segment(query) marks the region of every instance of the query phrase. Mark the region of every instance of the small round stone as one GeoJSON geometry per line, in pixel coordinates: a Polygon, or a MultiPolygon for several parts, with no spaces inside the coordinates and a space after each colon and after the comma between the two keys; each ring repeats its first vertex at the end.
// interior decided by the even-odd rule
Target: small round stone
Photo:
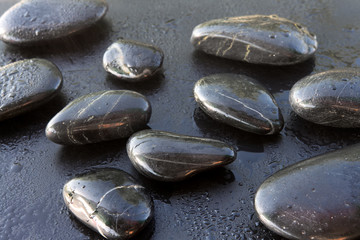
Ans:
{"type": "Polygon", "coordinates": [[[52,99],[61,89],[63,79],[60,70],[52,63],[44,59],[30,59],[12,63],[0,68],[0,121],[6,119],[13,117],[38,107],[52,99]]]}
{"type": "Polygon", "coordinates": [[[106,71],[112,74],[117,77],[130,82],[135,82],[143,80],[152,76],[160,70],[162,66],[164,55],[161,49],[151,45],[131,40],[119,40],[112,44],[106,51],[103,58],[103,65],[106,71]]]}
{"type": "Polygon", "coordinates": [[[356,69],[339,69],[335,70],[331,70],[309,76],[302,79],[295,84],[290,91],[289,100],[293,111],[301,117],[311,122],[327,126],[345,128],[356,128],[360,127],[360,72],[356,69]]]}
{"type": "Polygon", "coordinates": [[[144,187],[140,185],[128,173],[115,169],[99,169],[79,176],[67,182],[63,188],[63,197],[66,204],[69,209],[81,222],[107,239],[127,239],[133,237],[147,225],[151,220],[153,216],[153,201],[144,187]]]}
{"type": "Polygon", "coordinates": [[[3,41],[11,44],[24,45],[29,45],[44,41],[51,40],[67,36],[86,28],[99,21],[107,13],[107,4],[105,0],[26,0],[22,0],[6,11],[0,18],[0,37],[3,41]]]}
{"type": "Polygon", "coordinates": [[[103,91],[86,95],[72,101],[67,106],[51,119],[46,128],[46,135],[48,139],[58,144],[71,145],[78,145],[98,142],[128,137],[135,132],[145,128],[151,116],[151,105],[145,97],[139,93],[133,91],[123,90],[112,90],[108,91],[103,91]]]}

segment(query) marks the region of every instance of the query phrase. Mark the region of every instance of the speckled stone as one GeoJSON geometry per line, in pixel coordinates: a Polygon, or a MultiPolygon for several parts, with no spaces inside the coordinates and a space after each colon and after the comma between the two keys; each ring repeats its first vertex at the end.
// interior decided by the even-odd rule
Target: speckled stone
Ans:
{"type": "Polygon", "coordinates": [[[161,49],[158,48],[151,45],[131,40],[119,40],[112,44],[106,51],[103,58],[103,65],[106,71],[112,74],[117,77],[130,82],[135,82],[143,80],[152,76],[160,70],[162,66],[164,55],[161,49]]]}
{"type": "Polygon", "coordinates": [[[107,8],[106,0],[27,0],[22,0],[6,11],[0,18],[0,37],[3,41],[11,44],[28,45],[44,41],[51,40],[67,36],[90,26],[97,22],[106,14],[107,8]]]}
{"type": "Polygon", "coordinates": [[[133,165],[140,173],[149,178],[160,181],[178,181],[183,180],[203,171],[228,164],[234,161],[236,157],[236,153],[231,146],[223,142],[217,140],[181,135],[173,133],[153,130],[143,130],[131,136],[128,141],[127,146],[127,153],[133,165]]]}
{"type": "Polygon", "coordinates": [[[343,149],[319,156],[303,161],[281,170],[266,180],[259,188],[255,197],[255,208],[261,221],[271,230],[289,239],[312,239],[316,240],[345,239],[356,239],[360,236],[360,145],[355,145],[343,149]]]}
{"type": "Polygon", "coordinates": [[[191,41],[195,48],[210,54],[230,59],[244,61],[255,64],[288,65],[298,63],[303,61],[311,57],[317,49],[317,41],[315,36],[308,31],[306,27],[287,19],[272,15],[267,16],[263,15],[246,16],[226,18],[213,20],[203,23],[195,27],[191,37],[191,41]]]}
{"type": "Polygon", "coordinates": [[[328,126],[344,128],[351,128],[360,127],[360,71],[355,69],[342,69],[340,70],[331,70],[306,77],[297,82],[291,89],[289,99],[292,109],[301,117],[314,123],[328,126]]]}
{"type": "Polygon", "coordinates": [[[52,141],[59,144],[69,145],[73,144],[78,145],[129,137],[133,133],[145,128],[151,116],[151,108],[150,104],[144,96],[134,91],[122,90],[113,90],[109,91],[105,91],[89,94],[76,99],[70,103],[49,122],[46,128],[46,136],[52,141]]]}
{"type": "Polygon", "coordinates": [[[228,74],[215,74],[200,79],[195,85],[194,91],[195,99],[199,104],[202,110],[215,120],[219,121],[242,130],[262,135],[278,134],[282,129],[284,122],[281,112],[272,94],[260,83],[254,79],[244,75],[228,74]]]}
{"type": "Polygon", "coordinates": [[[63,197],[66,204],[69,209],[81,222],[107,239],[127,239],[132,237],[145,227],[151,220],[153,216],[153,202],[144,187],[140,185],[127,173],[116,169],[99,169],[79,176],[66,183],[63,189],[63,197]]]}
{"type": "Polygon", "coordinates": [[[62,75],[58,68],[52,63],[44,59],[29,59],[31,60],[26,60],[15,62],[0,68],[0,120],[2,120],[13,117],[36,108],[52,99],[60,90],[62,85],[62,75]]]}

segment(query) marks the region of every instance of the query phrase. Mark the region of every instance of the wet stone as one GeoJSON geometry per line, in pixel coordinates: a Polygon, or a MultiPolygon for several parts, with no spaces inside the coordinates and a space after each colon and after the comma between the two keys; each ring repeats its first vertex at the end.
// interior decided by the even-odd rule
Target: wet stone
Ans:
{"type": "Polygon", "coordinates": [[[10,118],[31,110],[38,107],[52,99],[60,91],[62,84],[62,75],[58,68],[52,63],[44,59],[29,59],[31,60],[26,60],[15,62],[0,68],[0,120],[2,120],[10,118]]]}
{"type": "Polygon", "coordinates": [[[261,135],[267,135],[279,133],[282,130],[284,122],[281,112],[272,94],[260,83],[254,79],[243,75],[229,74],[215,74],[200,79],[195,85],[194,91],[195,99],[199,104],[202,110],[215,120],[219,121],[242,130],[261,135]]]}
{"type": "Polygon", "coordinates": [[[355,145],[343,149],[312,158],[298,163],[284,169],[276,173],[265,181],[259,188],[255,197],[255,207],[261,221],[271,230],[289,239],[312,239],[316,240],[333,239],[354,239],[360,237],[360,150],[360,145],[355,145]]]}
{"type": "Polygon", "coordinates": [[[297,82],[291,89],[289,99],[293,111],[303,118],[314,123],[328,126],[344,128],[355,128],[360,127],[360,71],[353,69],[342,69],[340,70],[331,70],[306,77],[297,82]]]}
{"type": "Polygon", "coordinates": [[[151,45],[131,40],[119,40],[112,44],[106,51],[103,57],[103,65],[106,71],[112,74],[117,77],[130,82],[134,82],[143,80],[152,76],[160,70],[162,66],[164,55],[161,49],[158,48],[151,45]]]}
{"type": "Polygon", "coordinates": [[[46,128],[46,136],[52,141],[59,144],[70,145],[79,145],[128,137],[135,132],[145,128],[151,116],[151,108],[150,104],[144,96],[137,92],[125,90],[112,90],[94,93],[83,96],[71,102],[50,121],[46,128]]]}
{"type": "Polygon", "coordinates": [[[151,220],[153,216],[153,202],[151,198],[144,187],[140,185],[127,173],[116,169],[99,169],[79,176],[66,183],[63,189],[63,197],[66,204],[70,211],[85,225],[108,239],[127,239],[132,237],[145,227],[151,220]]]}
{"type": "Polygon", "coordinates": [[[287,19],[272,15],[267,16],[263,15],[246,16],[217,19],[203,23],[195,27],[191,37],[191,41],[195,48],[209,54],[230,59],[243,61],[256,64],[283,65],[288,65],[301,62],[311,57],[317,49],[317,41],[315,36],[308,31],[306,27],[287,19]]]}
{"type": "Polygon", "coordinates": [[[105,0],[64,0],[60,1],[56,0],[22,0],[6,11],[0,18],[0,37],[3,41],[11,44],[26,45],[32,44],[43,41],[51,40],[67,36],[86,28],[92,25],[101,19],[106,14],[107,8],[107,4],[105,0]]]}
{"type": "Polygon", "coordinates": [[[203,171],[228,164],[234,161],[236,157],[236,153],[231,146],[223,142],[217,140],[181,135],[167,132],[152,130],[143,130],[131,136],[127,144],[127,153],[132,163],[137,170],[146,177],[160,181],[178,181],[183,180],[203,171]]]}

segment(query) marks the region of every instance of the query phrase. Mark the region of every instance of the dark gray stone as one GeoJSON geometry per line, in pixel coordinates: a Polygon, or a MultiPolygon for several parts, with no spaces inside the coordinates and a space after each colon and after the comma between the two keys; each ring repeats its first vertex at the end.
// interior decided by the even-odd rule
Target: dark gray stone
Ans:
{"type": "Polygon", "coordinates": [[[183,180],[203,171],[228,164],[234,161],[236,157],[236,152],[227,144],[217,140],[181,135],[167,132],[152,130],[143,130],[131,136],[128,141],[127,146],[127,152],[130,159],[135,168],[143,175],[150,178],[161,181],[178,181],[183,180]]]}
{"type": "Polygon", "coordinates": [[[55,96],[60,91],[62,84],[62,75],[58,68],[52,63],[44,59],[29,59],[31,60],[26,60],[15,62],[0,68],[0,120],[7,119],[31,110],[47,102],[55,96]]]}
{"type": "Polygon", "coordinates": [[[226,18],[213,20],[203,23],[195,27],[191,37],[191,41],[195,48],[210,54],[230,59],[244,61],[257,64],[286,65],[298,63],[311,57],[317,49],[317,44],[316,37],[312,34],[306,28],[295,22],[273,15],[268,16],[262,15],[245,16],[226,18]]]}
{"type": "Polygon", "coordinates": [[[331,70],[306,77],[297,82],[291,89],[289,99],[292,109],[301,117],[314,123],[328,126],[346,128],[351,128],[360,127],[360,71],[353,69],[343,69],[341,70],[331,70]]]}
{"type": "Polygon", "coordinates": [[[78,145],[129,137],[133,133],[146,127],[151,115],[151,108],[150,104],[144,96],[136,92],[125,90],[113,90],[109,91],[105,91],[89,94],[76,99],[70,103],[49,122],[46,128],[46,136],[52,141],[59,144],[69,145],[73,144],[78,145]]]}
{"type": "Polygon", "coordinates": [[[151,45],[131,40],[119,40],[112,44],[106,51],[103,58],[103,65],[106,71],[116,76],[117,77],[130,82],[134,82],[143,80],[152,76],[160,70],[163,62],[164,55],[161,49],[155,47],[151,45]]]}
{"type": "Polygon", "coordinates": [[[153,202],[144,187],[140,185],[127,173],[116,169],[100,169],[77,177],[66,183],[63,189],[63,197],[66,204],[69,209],[81,222],[107,239],[127,239],[133,237],[149,223],[153,216],[153,202]]]}
{"type": "Polygon", "coordinates": [[[11,44],[26,45],[32,44],[43,41],[56,39],[67,36],[90,26],[101,19],[106,14],[107,8],[107,4],[105,0],[28,0],[22,0],[6,11],[0,18],[0,37],[3,41],[11,44]]]}
{"type": "Polygon", "coordinates": [[[289,239],[353,239],[360,236],[360,145],[356,145],[309,159],[295,164],[280,171],[269,178],[259,187],[255,197],[255,207],[261,221],[271,230],[289,239]]]}
{"type": "Polygon", "coordinates": [[[284,121],[280,110],[272,94],[260,83],[254,79],[243,75],[229,74],[215,74],[200,79],[195,85],[194,91],[195,99],[199,104],[202,110],[214,119],[242,130],[262,135],[267,135],[279,133],[283,127],[284,121]]]}

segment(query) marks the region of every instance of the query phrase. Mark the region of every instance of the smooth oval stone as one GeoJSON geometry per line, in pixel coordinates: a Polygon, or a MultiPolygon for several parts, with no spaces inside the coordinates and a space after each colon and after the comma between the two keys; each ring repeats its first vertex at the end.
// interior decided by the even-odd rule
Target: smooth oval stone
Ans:
{"type": "Polygon", "coordinates": [[[254,79],[243,75],[227,74],[215,74],[200,79],[195,85],[194,91],[195,99],[199,104],[202,110],[215,120],[219,121],[242,130],[262,135],[267,135],[279,133],[283,127],[284,121],[280,110],[273,96],[264,86],[254,79]]]}
{"type": "Polygon", "coordinates": [[[290,20],[273,15],[268,16],[262,15],[245,16],[226,18],[213,20],[203,23],[195,27],[191,37],[191,41],[195,48],[210,54],[230,59],[244,61],[256,64],[285,65],[298,63],[311,57],[317,49],[317,42],[316,37],[307,30],[307,28],[290,20]]]}
{"type": "Polygon", "coordinates": [[[13,117],[38,107],[52,99],[60,90],[62,85],[62,75],[59,69],[52,63],[44,59],[31,59],[29,60],[25,60],[12,63],[0,68],[0,120],[2,120],[13,117]]]}
{"type": "Polygon", "coordinates": [[[289,239],[316,239],[320,240],[333,239],[354,239],[360,235],[360,145],[353,146],[319,156],[297,163],[278,172],[266,180],[259,188],[255,197],[255,208],[261,221],[271,230],[289,239]]]}
{"type": "Polygon", "coordinates": [[[5,12],[0,19],[0,38],[5,42],[12,44],[27,45],[43,41],[51,40],[67,36],[90,26],[97,22],[106,14],[107,8],[107,4],[105,0],[24,0],[16,4],[5,12]]]}
{"type": "Polygon", "coordinates": [[[314,123],[328,126],[346,128],[351,128],[360,127],[360,71],[353,69],[343,69],[341,70],[331,70],[306,77],[297,82],[291,89],[289,99],[292,109],[301,117],[314,123]]]}
{"type": "Polygon", "coordinates": [[[66,183],[63,189],[63,197],[66,204],[69,209],[81,222],[107,239],[127,239],[134,236],[148,224],[153,216],[153,202],[144,187],[140,185],[127,173],[116,169],[100,169],[77,177],[66,183]]]}
{"type": "Polygon", "coordinates": [[[112,44],[106,51],[103,57],[103,65],[106,71],[116,76],[117,77],[130,82],[134,82],[142,80],[152,76],[158,72],[161,68],[163,61],[164,55],[161,49],[155,47],[147,44],[131,40],[119,40],[112,44]]]}
{"type": "Polygon", "coordinates": [[[113,90],[94,93],[83,96],[71,102],[55,116],[51,119],[46,128],[46,136],[52,141],[59,144],[69,145],[73,144],[78,145],[129,137],[133,133],[146,127],[151,115],[151,105],[144,96],[137,92],[125,90],[113,90]]]}
{"type": "Polygon", "coordinates": [[[178,181],[183,180],[196,174],[203,171],[228,164],[234,161],[236,157],[236,153],[231,146],[223,142],[217,140],[181,135],[173,133],[153,130],[143,130],[131,136],[128,141],[127,146],[127,153],[132,163],[137,170],[146,177],[160,181],[178,181]]]}

